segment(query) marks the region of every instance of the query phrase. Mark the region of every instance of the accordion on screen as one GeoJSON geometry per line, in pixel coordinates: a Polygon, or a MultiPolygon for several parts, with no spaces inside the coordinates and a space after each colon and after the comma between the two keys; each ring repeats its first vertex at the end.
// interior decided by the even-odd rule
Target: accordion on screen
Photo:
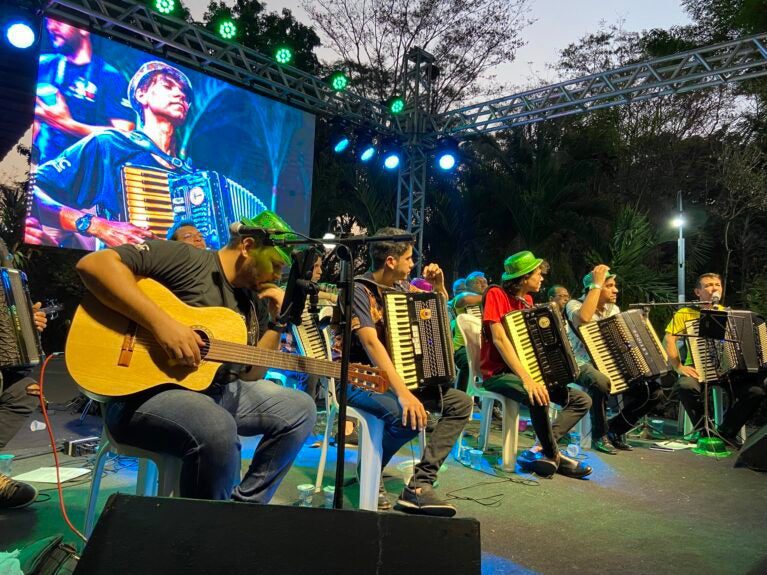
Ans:
{"type": "Polygon", "coordinates": [[[384,310],[388,351],[397,372],[403,379],[408,389],[435,385],[450,384],[454,381],[456,372],[453,358],[452,341],[445,299],[442,294],[429,292],[392,292],[383,293],[384,310]]]}
{"type": "Polygon", "coordinates": [[[253,217],[267,208],[253,193],[232,180],[212,171],[199,171],[192,173],[176,173],[149,167],[127,164],[121,168],[121,181],[123,189],[124,207],[127,221],[135,225],[149,230],[162,239],[176,221],[190,220],[203,235],[209,248],[217,249],[229,241],[229,224],[245,217],[253,217]]]}
{"type": "Polygon", "coordinates": [[[28,291],[25,273],[9,268],[0,268],[0,277],[2,284],[0,291],[0,368],[23,368],[37,366],[43,360],[43,353],[38,332],[35,325],[31,299],[28,291]]]}
{"type": "Polygon", "coordinates": [[[625,392],[631,385],[659,377],[669,372],[668,358],[664,348],[646,315],[640,310],[630,310],[601,320],[589,322],[579,327],[581,337],[596,369],[609,378],[611,395],[625,392]]]}
{"type": "Polygon", "coordinates": [[[565,330],[564,320],[558,307],[554,303],[510,312],[502,318],[502,324],[524,368],[537,383],[544,385],[551,390],[567,386],[577,378],[579,371],[572,348],[565,330]]]}

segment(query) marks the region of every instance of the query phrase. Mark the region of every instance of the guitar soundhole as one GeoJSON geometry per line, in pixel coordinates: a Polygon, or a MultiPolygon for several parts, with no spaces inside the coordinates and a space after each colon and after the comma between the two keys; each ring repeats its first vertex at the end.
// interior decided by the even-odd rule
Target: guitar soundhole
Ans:
{"type": "Polygon", "coordinates": [[[195,331],[200,337],[203,340],[204,344],[203,348],[201,349],[201,353],[202,359],[206,357],[210,349],[210,337],[206,332],[201,329],[195,329],[195,331]]]}

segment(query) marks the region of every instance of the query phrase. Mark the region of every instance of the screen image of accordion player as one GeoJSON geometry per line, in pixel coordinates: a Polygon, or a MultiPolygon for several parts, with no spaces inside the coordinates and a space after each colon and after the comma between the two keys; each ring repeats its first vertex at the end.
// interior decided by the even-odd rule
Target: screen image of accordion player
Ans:
{"type": "Polygon", "coordinates": [[[183,66],[55,20],[46,19],[40,50],[30,173],[30,207],[24,240],[28,243],[93,250],[152,237],[163,239],[176,221],[190,221],[201,231],[209,248],[217,248],[229,241],[229,224],[243,217],[252,217],[266,209],[274,210],[299,232],[308,232],[311,195],[315,116],[183,66]]]}

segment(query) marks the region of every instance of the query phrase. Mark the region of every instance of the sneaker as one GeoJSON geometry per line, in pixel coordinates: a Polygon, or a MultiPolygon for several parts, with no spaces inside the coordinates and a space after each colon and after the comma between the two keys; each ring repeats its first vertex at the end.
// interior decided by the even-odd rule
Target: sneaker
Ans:
{"type": "Polygon", "coordinates": [[[390,500],[382,479],[379,485],[379,490],[377,508],[378,511],[388,511],[393,507],[390,500]]]}
{"type": "Polygon", "coordinates": [[[417,494],[415,489],[407,485],[403,490],[397,502],[399,506],[405,511],[432,516],[447,517],[451,517],[455,515],[457,511],[455,507],[445,502],[438,497],[432,487],[427,485],[420,487],[421,492],[417,494]]]}
{"type": "Polygon", "coordinates": [[[5,475],[0,474],[0,509],[15,509],[25,507],[31,504],[36,500],[38,493],[37,489],[31,485],[23,482],[16,481],[5,475]]]}

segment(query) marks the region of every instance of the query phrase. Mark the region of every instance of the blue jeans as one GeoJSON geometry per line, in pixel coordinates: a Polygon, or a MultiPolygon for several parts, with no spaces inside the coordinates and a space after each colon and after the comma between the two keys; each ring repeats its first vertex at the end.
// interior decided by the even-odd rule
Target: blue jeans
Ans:
{"type": "MultiPolygon", "coordinates": [[[[441,414],[435,427],[429,438],[420,462],[416,465],[412,482],[414,486],[433,485],[437,477],[437,473],[472,414],[473,402],[465,393],[454,388],[442,388],[434,386],[413,391],[414,395],[422,402],[426,410],[441,414]]],[[[405,444],[417,436],[419,432],[402,425],[402,409],[395,394],[390,391],[382,394],[370,392],[357,387],[348,386],[348,405],[373,414],[382,419],[384,424],[382,452],[382,467],[386,466],[396,452],[405,444]]]]}
{"type": "Polygon", "coordinates": [[[285,388],[264,380],[254,381],[236,380],[226,385],[212,386],[206,394],[180,389],[160,388],[125,401],[113,402],[108,406],[105,422],[116,441],[151,451],[169,454],[183,459],[179,492],[182,497],[219,500],[231,499],[254,503],[268,503],[312,430],[316,419],[316,409],[312,400],[302,392],[285,388]],[[238,486],[233,490],[234,479],[239,473],[241,461],[239,435],[250,436],[263,435],[249,467],[238,486]]]}

